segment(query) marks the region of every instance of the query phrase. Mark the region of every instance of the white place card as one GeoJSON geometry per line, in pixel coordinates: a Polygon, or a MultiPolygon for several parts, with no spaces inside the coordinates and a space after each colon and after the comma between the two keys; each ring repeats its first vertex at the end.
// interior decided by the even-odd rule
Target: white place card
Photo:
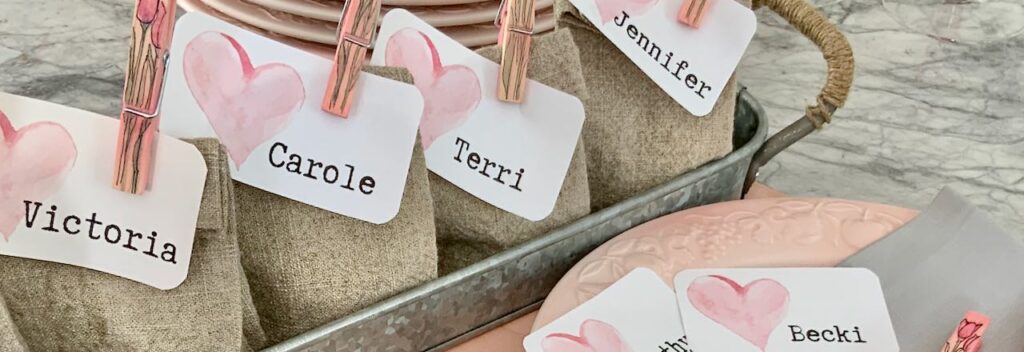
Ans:
{"type": "Polygon", "coordinates": [[[533,221],[543,220],[552,212],[578,141],[585,116],[582,102],[576,97],[531,80],[527,83],[525,99],[520,105],[497,100],[498,65],[465,47],[407,11],[397,9],[388,12],[384,17],[371,60],[371,64],[404,67],[410,70],[415,79],[416,88],[422,93],[425,105],[420,128],[428,169],[471,194],[497,207],[533,221]]]}
{"type": "Polygon", "coordinates": [[[119,127],[116,119],[41,101],[0,93],[0,254],[75,265],[109,273],[165,290],[177,287],[186,279],[190,263],[199,209],[207,172],[205,161],[193,145],[163,135],[158,136],[151,190],[139,195],[118,191],[112,187],[116,141],[119,127]]]}
{"type": "Polygon", "coordinates": [[[355,91],[357,96],[348,119],[322,112],[321,106],[332,63],[324,58],[274,41],[203,14],[189,12],[177,22],[168,68],[167,84],[162,104],[162,131],[178,138],[217,137],[225,145],[231,160],[231,172],[234,179],[267,191],[337,213],[378,224],[390,221],[399,211],[423,104],[419,92],[408,84],[365,73],[360,76],[355,91]]]}

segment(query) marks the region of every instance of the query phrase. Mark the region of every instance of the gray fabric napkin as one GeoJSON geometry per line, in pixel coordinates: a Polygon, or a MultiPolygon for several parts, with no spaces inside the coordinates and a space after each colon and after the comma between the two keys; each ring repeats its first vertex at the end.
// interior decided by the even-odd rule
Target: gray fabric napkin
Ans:
{"type": "Polygon", "coordinates": [[[863,267],[873,270],[880,278],[894,328],[902,351],[939,351],[966,312],[972,310],[989,316],[993,321],[983,336],[983,352],[1024,351],[1024,291],[1024,282],[1019,274],[1024,266],[1024,248],[1000,229],[978,209],[951,190],[942,191],[928,208],[908,224],[841,263],[845,267],[863,267]]]}

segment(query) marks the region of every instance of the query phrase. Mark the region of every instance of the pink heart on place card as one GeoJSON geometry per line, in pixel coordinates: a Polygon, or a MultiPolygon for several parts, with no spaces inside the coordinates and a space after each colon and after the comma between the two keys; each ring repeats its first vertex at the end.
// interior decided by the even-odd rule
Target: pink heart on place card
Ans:
{"type": "Polygon", "coordinates": [[[625,13],[632,17],[640,16],[656,4],[658,0],[595,0],[602,23],[602,25],[614,19],[615,17],[625,13]]]}
{"type": "Polygon", "coordinates": [[[305,100],[305,91],[301,77],[295,69],[282,63],[271,63],[254,68],[245,49],[232,36],[216,32],[204,32],[192,39],[185,48],[183,61],[185,79],[192,94],[237,167],[244,163],[253,150],[284,129],[305,100]]]}
{"type": "Polygon", "coordinates": [[[555,333],[547,335],[541,342],[543,352],[631,352],[630,348],[622,338],[617,330],[611,325],[598,320],[588,319],[581,323],[579,336],[565,333],[555,333]]]}
{"type": "Polygon", "coordinates": [[[403,67],[409,70],[414,79],[414,83],[423,96],[424,108],[420,128],[421,139],[424,149],[428,149],[437,138],[463,124],[479,104],[481,97],[480,81],[476,73],[465,65],[451,65],[443,66],[436,47],[429,37],[421,32],[410,28],[406,28],[394,33],[388,41],[385,56],[385,65],[403,67]]]}
{"type": "Polygon", "coordinates": [[[63,126],[52,122],[36,122],[15,130],[6,115],[0,112],[0,233],[7,242],[24,217],[26,208],[25,201],[39,202],[49,197],[60,188],[67,174],[71,170],[77,156],[77,149],[73,139],[63,126]]]}
{"type": "Polygon", "coordinates": [[[727,277],[715,275],[696,278],[687,289],[687,295],[690,302],[696,309],[709,318],[764,351],[771,333],[781,322],[788,312],[789,291],[777,281],[770,279],[759,279],[742,286],[727,277]]]}

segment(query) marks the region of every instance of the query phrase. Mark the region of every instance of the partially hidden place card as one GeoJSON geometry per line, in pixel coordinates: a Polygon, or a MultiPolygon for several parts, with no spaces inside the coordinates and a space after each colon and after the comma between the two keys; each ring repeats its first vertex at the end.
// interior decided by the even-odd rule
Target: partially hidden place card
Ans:
{"type": "Polygon", "coordinates": [[[523,344],[527,352],[622,352],[659,351],[692,352],[678,314],[674,291],[651,269],[640,268],[634,270],[596,296],[549,324],[533,332],[525,338],[523,344]]]}
{"type": "Polygon", "coordinates": [[[111,186],[119,121],[115,119],[46,102],[0,93],[0,236],[0,254],[74,265],[113,274],[164,290],[175,288],[185,280],[190,264],[195,232],[207,171],[205,161],[193,145],[162,135],[159,136],[151,189],[142,195],[120,192],[111,186]]]}
{"type": "Polygon", "coordinates": [[[694,115],[703,116],[710,113],[735,69],[754,34],[757,24],[753,11],[735,0],[691,1],[686,3],[712,4],[705,12],[700,28],[695,28],[679,22],[677,16],[685,0],[569,0],[588,20],[663,90],[682,106],[694,115]]]}
{"type": "Polygon", "coordinates": [[[542,220],[552,212],[578,141],[585,116],[582,103],[578,98],[532,80],[527,83],[525,100],[520,104],[502,102],[497,99],[498,65],[468,49],[405,10],[397,9],[388,12],[384,17],[371,60],[371,64],[406,67],[415,78],[416,88],[422,93],[425,107],[422,113],[421,138],[425,151],[428,169],[471,194],[497,207],[532,221],[542,220]]]}
{"type": "Polygon", "coordinates": [[[860,268],[790,268],[750,269],[698,269],[681,271],[674,279],[678,306],[692,346],[698,351],[829,352],[896,352],[899,348],[878,278],[873,272],[860,268]]]}
{"type": "Polygon", "coordinates": [[[348,118],[337,117],[321,110],[332,61],[274,41],[203,14],[189,12],[178,21],[171,52],[162,108],[161,129],[178,138],[216,137],[224,144],[231,160],[232,177],[241,182],[301,202],[337,213],[377,224],[388,222],[397,215],[401,204],[423,105],[420,93],[411,85],[365,73],[358,78],[353,108],[348,118]]]}

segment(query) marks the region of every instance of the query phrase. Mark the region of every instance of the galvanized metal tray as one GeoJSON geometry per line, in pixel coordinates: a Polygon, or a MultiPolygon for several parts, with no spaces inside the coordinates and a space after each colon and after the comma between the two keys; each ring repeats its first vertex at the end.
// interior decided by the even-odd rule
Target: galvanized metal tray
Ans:
{"type": "Polygon", "coordinates": [[[269,348],[264,351],[404,351],[443,350],[530,311],[539,304],[558,281],[578,260],[605,241],[635,226],[661,216],[686,208],[740,198],[748,169],[755,154],[765,143],[767,126],[763,109],[744,88],[738,93],[735,117],[734,151],[721,159],[679,176],[664,184],[613,206],[590,215],[541,237],[384,301],[345,318],[338,320],[269,348]]]}
{"type": "Polygon", "coordinates": [[[592,214],[543,236],[379,303],[346,317],[271,347],[266,351],[404,351],[443,350],[526,313],[538,306],[557,282],[576,262],[603,242],[633,227],[658,217],[690,207],[740,198],[753,182],[760,167],[781,151],[830,121],[833,112],[845,102],[852,81],[854,64],[852,50],[845,36],[806,0],[753,0],[754,8],[765,6],[777,13],[821,49],[828,68],[824,86],[812,105],[807,108],[803,117],[767,139],[767,122],[762,108],[744,88],[738,94],[735,114],[734,151],[724,157],[608,208],[592,214]]]}

